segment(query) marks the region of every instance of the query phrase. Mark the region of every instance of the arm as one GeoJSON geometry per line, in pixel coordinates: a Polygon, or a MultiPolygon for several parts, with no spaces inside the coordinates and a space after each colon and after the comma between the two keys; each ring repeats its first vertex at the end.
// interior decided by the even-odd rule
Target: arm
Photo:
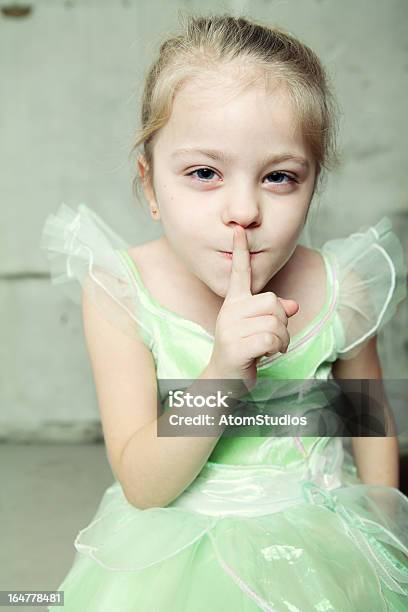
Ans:
{"type": "MultiPolygon", "coordinates": [[[[155,365],[151,353],[141,340],[127,336],[108,323],[84,292],[83,297],[83,318],[86,343],[92,366],[107,453],[113,473],[121,484],[128,502],[140,509],[159,506],[165,506],[178,496],[198,475],[218,441],[219,436],[183,437],[157,437],[157,394],[155,365]]],[[[217,378],[207,367],[199,378],[217,378]]],[[[171,413],[183,415],[183,409],[172,409],[171,413]]],[[[188,389],[193,393],[194,384],[188,389]]]]}
{"type": "MultiPolygon", "coordinates": [[[[399,488],[399,447],[396,435],[382,437],[352,437],[352,448],[360,478],[366,484],[373,484],[384,485],[399,488]]],[[[364,347],[357,356],[349,360],[338,359],[333,366],[333,376],[337,379],[382,379],[382,372],[377,350],[377,339],[375,335],[364,347]]],[[[387,421],[386,432],[390,426],[395,433],[395,425],[390,407],[386,401],[384,408],[387,421]]]]}
{"type": "MultiPolygon", "coordinates": [[[[124,445],[119,457],[119,463],[122,479],[126,486],[126,496],[129,502],[141,509],[152,507],[165,507],[180,495],[195,479],[202,470],[218,441],[221,435],[187,437],[183,436],[168,437],[156,435],[160,420],[167,424],[169,415],[185,416],[186,412],[185,408],[177,408],[173,407],[157,418],[156,414],[152,420],[133,433],[124,445]]],[[[211,380],[218,377],[212,373],[211,366],[207,366],[200,375],[184,392],[194,395],[197,393],[202,394],[202,387],[195,384],[203,380],[211,380]]],[[[215,417],[229,412],[224,408],[211,408],[215,417]]],[[[231,398],[229,406],[231,411],[235,401],[231,398]]],[[[156,411],[156,400],[154,400],[154,410],[156,411]]],[[[241,395],[240,390],[235,397],[241,395]]]]}

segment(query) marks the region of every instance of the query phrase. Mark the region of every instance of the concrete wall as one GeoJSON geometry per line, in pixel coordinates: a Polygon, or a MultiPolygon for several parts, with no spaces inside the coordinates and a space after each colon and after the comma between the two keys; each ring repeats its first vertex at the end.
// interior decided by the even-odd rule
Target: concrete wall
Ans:
{"type": "MultiPolygon", "coordinates": [[[[80,310],[50,285],[45,259],[38,246],[44,218],[63,201],[74,207],[82,201],[93,208],[126,239],[135,245],[158,236],[162,231],[132,197],[131,183],[135,170],[128,158],[134,131],[138,126],[143,74],[161,38],[177,26],[177,9],[229,11],[281,25],[305,41],[319,54],[332,76],[343,112],[340,141],[345,161],[343,168],[330,176],[309,233],[317,247],[330,237],[343,237],[362,226],[376,222],[387,213],[408,254],[407,140],[408,6],[405,0],[342,0],[304,0],[237,2],[181,2],[117,0],[77,1],[40,0],[31,3],[31,15],[17,19],[0,14],[0,185],[2,222],[0,228],[1,381],[0,439],[38,440],[42,439],[91,440],[100,437],[99,416],[91,373],[83,339],[80,310]]],[[[385,378],[408,378],[408,315],[406,302],[379,339],[385,378]]],[[[406,411],[407,396],[402,393],[392,399],[395,407],[406,411]]]]}

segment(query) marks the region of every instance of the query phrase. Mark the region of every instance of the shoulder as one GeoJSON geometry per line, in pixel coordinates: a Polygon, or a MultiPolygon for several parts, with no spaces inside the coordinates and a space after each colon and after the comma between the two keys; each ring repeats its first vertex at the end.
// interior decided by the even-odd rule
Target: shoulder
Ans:
{"type": "Polygon", "coordinates": [[[337,289],[333,320],[337,354],[341,360],[353,360],[366,345],[368,340],[378,334],[397,312],[398,306],[405,298],[407,294],[406,282],[407,270],[402,244],[392,228],[390,220],[385,216],[374,226],[363,228],[344,238],[331,239],[323,244],[322,249],[333,263],[335,272],[337,289]]]}

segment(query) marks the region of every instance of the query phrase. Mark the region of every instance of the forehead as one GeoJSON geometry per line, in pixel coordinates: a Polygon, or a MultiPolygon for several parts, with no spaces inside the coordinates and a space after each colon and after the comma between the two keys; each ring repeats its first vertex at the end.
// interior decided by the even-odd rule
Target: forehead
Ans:
{"type": "Polygon", "coordinates": [[[221,146],[227,142],[237,146],[250,140],[253,145],[268,146],[273,138],[277,145],[285,146],[302,141],[291,98],[283,83],[272,79],[266,80],[262,74],[252,72],[235,67],[222,70],[218,73],[208,71],[184,83],[175,95],[169,120],[157,135],[157,141],[167,150],[195,144],[209,144],[221,146]]]}

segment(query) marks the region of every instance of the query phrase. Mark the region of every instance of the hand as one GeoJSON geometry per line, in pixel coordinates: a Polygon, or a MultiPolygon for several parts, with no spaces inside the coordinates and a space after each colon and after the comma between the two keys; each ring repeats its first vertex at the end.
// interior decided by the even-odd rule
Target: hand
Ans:
{"type": "Polygon", "coordinates": [[[252,271],[245,229],[235,225],[233,239],[232,267],[228,291],[217,318],[213,351],[210,361],[211,368],[222,378],[239,378],[245,380],[246,387],[250,389],[256,384],[257,377],[256,364],[263,355],[272,355],[278,352],[286,352],[290,339],[287,329],[288,318],[298,312],[299,306],[295,301],[277,297],[272,291],[251,295],[251,285],[252,271]]]}

